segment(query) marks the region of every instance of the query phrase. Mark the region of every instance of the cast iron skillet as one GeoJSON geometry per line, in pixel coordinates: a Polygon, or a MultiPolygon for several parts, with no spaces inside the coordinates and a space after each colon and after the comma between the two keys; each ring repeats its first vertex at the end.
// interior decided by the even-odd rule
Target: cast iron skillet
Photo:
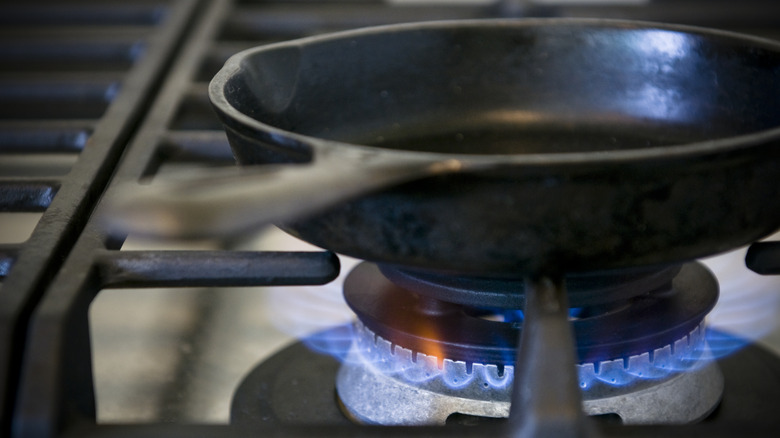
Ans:
{"type": "MultiPolygon", "coordinates": [[[[210,95],[238,161],[245,165],[288,162],[305,163],[263,177],[277,197],[287,186],[303,217],[281,214],[283,229],[316,245],[354,257],[412,268],[477,275],[515,275],[543,271],[571,272],[668,263],[710,255],[754,241],[780,226],[780,43],[702,28],[622,21],[553,19],[531,20],[438,22],[380,27],[299,40],[246,50],[231,58],[210,84],[210,95]]],[[[270,198],[254,180],[245,190],[270,198]]],[[[292,202],[276,200],[281,212],[292,202]]]]}

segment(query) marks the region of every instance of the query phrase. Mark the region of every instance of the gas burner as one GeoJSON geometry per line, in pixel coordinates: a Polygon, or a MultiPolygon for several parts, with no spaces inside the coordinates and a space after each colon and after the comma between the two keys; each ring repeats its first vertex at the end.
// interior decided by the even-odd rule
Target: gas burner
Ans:
{"type": "MultiPolygon", "coordinates": [[[[482,417],[508,417],[515,372],[512,365],[500,369],[494,364],[469,363],[417,353],[396,345],[376,335],[359,322],[356,326],[357,336],[354,348],[339,371],[336,385],[340,401],[348,416],[361,423],[396,425],[445,424],[452,414],[464,414],[482,417]]],[[[624,424],[678,424],[694,422],[703,418],[717,406],[723,391],[723,376],[707,351],[702,324],[687,336],[670,345],[639,356],[595,363],[579,364],[577,368],[583,388],[583,411],[589,415],[618,415],[624,424]],[[616,376],[631,376],[631,382],[615,386],[616,376]],[[648,370],[655,370],[657,377],[648,377],[648,370]]]]}
{"type": "MultiPolygon", "coordinates": [[[[459,305],[421,295],[398,285],[386,278],[375,264],[362,263],[351,272],[344,283],[344,295],[347,303],[366,327],[378,335],[396,344],[420,353],[467,362],[495,364],[500,367],[514,364],[515,348],[521,329],[521,312],[459,305]],[[502,321],[494,320],[497,315],[502,321]]],[[[582,364],[640,355],[674,343],[694,331],[717,301],[718,291],[717,282],[710,272],[700,264],[688,263],[674,270],[680,272],[661,286],[655,283],[641,295],[635,292],[626,299],[619,299],[609,303],[598,301],[594,303],[583,302],[571,310],[579,360],[582,364]]],[[[568,287],[569,296],[580,294],[574,287],[568,287]]]]}
{"type": "MultiPolygon", "coordinates": [[[[452,413],[492,417],[508,417],[514,371],[515,346],[521,330],[522,312],[499,309],[488,309],[454,304],[409,291],[409,287],[424,293],[433,289],[440,297],[456,280],[437,281],[433,287],[430,275],[420,284],[417,277],[401,275],[404,288],[386,278],[375,264],[360,264],[346,280],[343,294],[358,318],[354,348],[339,372],[337,386],[340,399],[349,415],[361,422],[383,424],[443,424],[452,413]],[[503,315],[502,321],[494,320],[497,312],[503,315]]],[[[577,368],[587,414],[616,414],[626,423],[686,423],[700,420],[717,406],[723,390],[722,376],[709,355],[704,337],[703,319],[717,301],[717,283],[702,265],[692,262],[681,267],[579,276],[572,283],[568,295],[578,297],[578,307],[571,310],[579,361],[577,368]],[[609,303],[597,294],[600,289],[613,299],[609,303]]],[[[511,295],[510,280],[471,280],[467,284],[472,291],[475,285],[496,287],[492,296],[511,295]]],[[[457,300],[476,302],[469,292],[457,293],[457,300]]],[[[481,289],[473,293],[478,297],[491,293],[481,289]]],[[[398,279],[398,271],[389,270],[394,281],[398,279]]],[[[513,295],[504,301],[523,301],[513,295]]]]}

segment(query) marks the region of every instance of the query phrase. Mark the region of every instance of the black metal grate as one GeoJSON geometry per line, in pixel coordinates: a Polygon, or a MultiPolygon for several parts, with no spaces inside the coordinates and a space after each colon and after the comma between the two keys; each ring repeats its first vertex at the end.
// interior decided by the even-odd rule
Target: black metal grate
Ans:
{"type": "MultiPolygon", "coordinates": [[[[25,5],[0,9],[0,56],[11,61],[0,67],[0,154],[3,158],[55,154],[76,156],[71,168],[34,176],[0,177],[0,210],[13,213],[43,212],[38,226],[25,242],[0,244],[0,336],[0,359],[3,435],[28,436],[244,436],[263,434],[279,436],[450,435],[453,429],[429,428],[380,429],[292,426],[279,430],[249,431],[230,426],[145,424],[133,425],[98,425],[96,421],[88,321],[88,307],[99,291],[110,288],[268,285],[273,284],[321,284],[338,275],[338,262],[332,253],[287,253],[212,251],[120,251],[121,239],[107,235],[100,226],[101,206],[97,201],[113,171],[114,179],[102,196],[111,197],[118,186],[184,163],[208,166],[234,164],[224,134],[207,101],[206,84],[231,53],[259,44],[345,28],[421,20],[489,17],[503,11],[572,16],[602,15],[704,24],[728,23],[729,6],[707,6],[707,23],[699,22],[700,14],[674,16],[676,10],[650,13],[640,8],[553,8],[531,9],[487,6],[435,7],[393,7],[378,1],[315,1],[306,2],[161,0],[157,2],[50,3],[46,9],[25,5]],[[124,157],[115,172],[113,167],[125,145],[124,157]],[[165,71],[167,75],[158,91],[156,82],[165,71]],[[21,380],[17,392],[12,383],[21,380]],[[239,260],[243,269],[232,268],[239,260]]],[[[728,433],[735,430],[644,428],[606,427],[604,433],[634,435],[728,433]]],[[[761,29],[774,29],[779,21],[776,6],[769,1],[753,15],[761,29]]],[[[499,431],[467,428],[457,432],[481,437],[499,431]]],[[[744,428],[744,432],[764,433],[760,424],[744,428]]],[[[753,22],[743,16],[735,25],[746,28],[753,22]]]]}
{"type": "Polygon", "coordinates": [[[114,1],[7,3],[0,5],[0,116],[0,227],[20,220],[30,222],[24,230],[3,230],[7,240],[0,243],[0,400],[1,435],[8,435],[28,320],[34,307],[75,241],[109,177],[127,139],[135,127],[155,89],[194,5],[192,1],[161,1],[139,1],[130,5],[114,1]]]}

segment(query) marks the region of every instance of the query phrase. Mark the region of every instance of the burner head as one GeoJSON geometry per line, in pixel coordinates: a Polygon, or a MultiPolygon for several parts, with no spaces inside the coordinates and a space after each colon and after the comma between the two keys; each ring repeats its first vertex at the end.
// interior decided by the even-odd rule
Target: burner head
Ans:
{"type": "MultiPolygon", "coordinates": [[[[339,372],[337,388],[345,409],[360,421],[387,424],[421,424],[442,422],[454,412],[493,417],[508,416],[514,370],[515,347],[522,327],[522,310],[466,306],[439,300],[415,293],[388,280],[375,265],[364,263],[355,268],[345,282],[344,297],[359,317],[355,346],[339,372]]],[[[577,280],[569,294],[596,298],[571,311],[579,361],[577,367],[586,410],[590,414],[617,414],[627,423],[679,423],[699,420],[716,406],[722,391],[722,380],[717,369],[711,366],[703,336],[703,319],[717,301],[717,285],[711,274],[701,265],[693,263],[664,270],[611,273],[609,278],[621,280],[612,284],[601,282],[600,289],[618,300],[607,302],[595,293],[594,275],[578,278],[579,283],[588,285],[584,292],[577,289],[577,280]],[[621,292],[627,284],[649,286],[641,291],[621,292]],[[663,406],[637,408],[638,404],[646,405],[648,400],[664,400],[663,406]],[[665,280],[673,271],[677,275],[665,280]]],[[[449,280],[434,293],[454,288],[455,280],[449,280]]],[[[402,282],[410,279],[401,273],[402,282]]]]}
{"type": "MultiPolygon", "coordinates": [[[[524,279],[444,275],[436,272],[407,269],[390,265],[378,265],[379,269],[385,277],[395,284],[414,293],[439,300],[474,307],[487,307],[509,309],[521,309],[524,305],[524,296],[525,286],[524,279]]],[[[658,267],[643,267],[606,271],[590,272],[567,275],[566,280],[570,306],[575,307],[583,307],[629,299],[648,292],[668,287],[680,270],[681,265],[673,265],[658,267]]]]}

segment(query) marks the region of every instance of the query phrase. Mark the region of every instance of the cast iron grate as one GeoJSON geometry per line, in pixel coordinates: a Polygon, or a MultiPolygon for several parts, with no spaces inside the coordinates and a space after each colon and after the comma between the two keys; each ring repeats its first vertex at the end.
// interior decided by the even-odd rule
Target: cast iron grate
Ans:
{"type": "Polygon", "coordinates": [[[76,239],[109,177],[127,139],[140,118],[186,23],[184,18],[192,12],[194,2],[159,0],[126,4],[116,1],[45,2],[3,3],[0,7],[0,179],[0,254],[0,401],[1,436],[8,434],[28,319],[49,281],[56,273],[76,239]],[[11,223],[28,223],[20,228],[10,229],[11,223]]]}

